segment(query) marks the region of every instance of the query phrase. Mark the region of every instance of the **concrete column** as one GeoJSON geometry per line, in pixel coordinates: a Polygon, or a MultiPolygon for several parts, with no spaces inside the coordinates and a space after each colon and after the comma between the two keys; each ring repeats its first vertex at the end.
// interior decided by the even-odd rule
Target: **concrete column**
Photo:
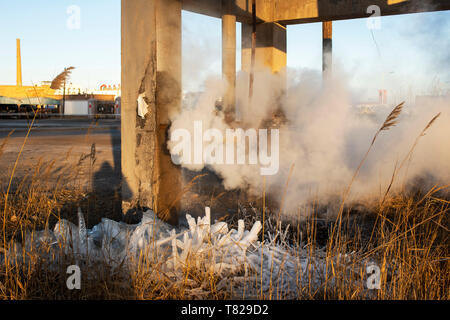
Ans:
{"type": "Polygon", "coordinates": [[[156,88],[154,84],[156,80],[156,13],[153,1],[141,0],[121,0],[121,26],[122,30],[121,37],[121,63],[122,67],[121,82],[122,94],[121,99],[121,156],[123,213],[127,214],[128,210],[137,207],[146,207],[153,208],[154,198],[152,187],[155,141],[155,129],[156,123],[155,112],[156,88]],[[143,120],[137,115],[137,100],[140,93],[145,93],[150,111],[143,120]]]}
{"type": "Polygon", "coordinates": [[[231,14],[231,0],[223,0],[222,5],[222,76],[228,86],[225,94],[223,98],[223,106],[227,123],[235,120],[235,106],[236,74],[236,17],[231,14]]]}
{"type": "Polygon", "coordinates": [[[157,13],[156,17],[157,35],[157,110],[156,108],[158,126],[157,147],[156,151],[157,162],[154,180],[158,182],[157,188],[154,188],[157,195],[157,200],[155,205],[155,209],[159,216],[172,223],[178,223],[178,214],[181,208],[179,198],[181,194],[183,181],[181,168],[173,164],[167,147],[168,131],[171,119],[180,112],[181,108],[182,92],[182,20],[181,16],[182,8],[182,0],[156,0],[157,13]]]}
{"type": "Polygon", "coordinates": [[[331,72],[332,68],[332,21],[327,21],[322,23],[323,31],[323,73],[331,72]]]}
{"type": "Polygon", "coordinates": [[[181,17],[182,5],[181,0],[151,0],[156,2],[156,8],[157,12],[156,16],[157,46],[157,87],[158,119],[160,124],[166,125],[170,123],[170,119],[175,115],[179,113],[181,106],[182,82],[181,84],[182,68],[182,40],[181,17]]]}
{"type": "Polygon", "coordinates": [[[166,146],[167,132],[170,117],[179,111],[181,96],[181,2],[176,0],[122,0],[122,121],[121,125],[122,139],[122,192],[124,213],[135,207],[151,208],[161,217],[173,223],[177,222],[177,212],[179,205],[176,200],[181,190],[181,170],[173,165],[166,146]],[[139,94],[145,94],[148,111],[143,120],[137,113],[139,94]]]}
{"type": "MultiPolygon", "coordinates": [[[[266,22],[257,25],[256,38],[256,70],[266,67],[270,69],[273,73],[277,73],[283,70],[287,64],[287,32],[286,27],[278,23],[266,22]]],[[[241,58],[243,71],[250,72],[251,62],[251,42],[252,26],[248,24],[242,23],[242,54],[241,58]]]]}

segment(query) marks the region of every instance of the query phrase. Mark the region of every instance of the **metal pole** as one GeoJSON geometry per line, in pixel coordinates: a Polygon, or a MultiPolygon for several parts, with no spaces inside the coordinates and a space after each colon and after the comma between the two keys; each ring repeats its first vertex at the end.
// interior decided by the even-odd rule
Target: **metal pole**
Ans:
{"type": "Polygon", "coordinates": [[[323,55],[322,59],[323,59],[322,63],[323,65],[322,67],[323,73],[327,72],[327,73],[331,72],[332,68],[332,21],[326,21],[322,23],[323,31],[323,55]]]}
{"type": "MultiPolygon", "coordinates": [[[[63,115],[64,117],[65,105],[65,98],[66,82],[66,77],[64,78],[63,93],[63,98],[61,112],[60,111],[62,117],[63,115]]],[[[67,68],[64,68],[65,73],[67,70],[67,68]]]]}

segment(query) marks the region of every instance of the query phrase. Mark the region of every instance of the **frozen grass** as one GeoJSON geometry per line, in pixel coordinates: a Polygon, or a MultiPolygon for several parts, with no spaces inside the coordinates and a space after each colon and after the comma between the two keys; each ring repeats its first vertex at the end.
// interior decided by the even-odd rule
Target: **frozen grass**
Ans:
{"type": "MultiPolygon", "coordinates": [[[[239,229],[237,220],[242,219],[246,229],[250,229],[258,219],[262,222],[262,231],[254,247],[249,247],[253,261],[242,263],[234,273],[219,274],[211,268],[211,255],[185,255],[175,274],[167,269],[167,258],[170,254],[171,246],[162,254],[152,254],[150,245],[133,255],[133,268],[128,264],[111,265],[106,259],[98,259],[93,262],[76,254],[69,243],[51,241],[35,246],[33,239],[42,239],[44,232],[38,230],[52,229],[64,219],[77,222],[77,206],[89,211],[89,219],[99,219],[101,213],[88,209],[96,202],[94,198],[86,207],[86,190],[76,183],[80,168],[89,168],[95,160],[95,154],[90,153],[60,172],[57,181],[52,178],[52,169],[58,160],[48,163],[40,162],[33,170],[33,174],[15,181],[13,167],[8,186],[1,190],[0,201],[2,212],[0,282],[0,299],[179,299],[194,298],[227,299],[231,298],[282,299],[450,299],[449,222],[448,214],[450,202],[443,192],[449,186],[436,186],[426,192],[386,192],[377,203],[366,209],[365,216],[371,223],[357,224],[350,204],[345,203],[345,196],[336,220],[326,222],[326,236],[318,227],[320,221],[316,210],[309,212],[305,221],[288,224],[280,221],[278,211],[272,213],[265,205],[265,195],[259,206],[240,210],[239,216],[231,217],[226,221],[230,228],[239,229]],[[77,263],[82,269],[81,290],[68,290],[66,286],[67,266],[77,263]],[[374,263],[380,267],[381,284],[379,290],[367,290],[367,266],[374,263]],[[16,251],[16,255],[4,254],[16,251]]],[[[208,248],[209,241],[207,237],[201,242],[208,248]]],[[[109,210],[102,208],[103,215],[109,210]]]]}
{"type": "MultiPolygon", "coordinates": [[[[124,264],[114,268],[107,260],[95,260],[95,264],[81,259],[63,244],[58,247],[25,245],[19,247],[21,260],[11,259],[2,264],[0,271],[0,297],[4,299],[175,299],[198,298],[221,299],[233,298],[282,299],[286,298],[317,299],[450,299],[448,211],[449,201],[436,197],[436,191],[425,194],[406,197],[402,195],[391,196],[383,208],[369,214],[378,216],[371,240],[366,242],[357,225],[338,230],[339,240],[320,247],[317,242],[317,219],[312,215],[297,228],[291,228],[285,233],[277,233],[276,215],[265,220],[265,247],[249,248],[257,259],[246,273],[243,266],[234,274],[216,274],[210,267],[210,255],[191,255],[181,263],[176,275],[167,271],[165,255],[153,255],[145,249],[136,256],[134,269],[124,264]],[[67,265],[80,264],[82,271],[82,289],[71,291],[66,288],[67,265]],[[381,268],[381,290],[367,290],[367,265],[373,261],[381,268]],[[300,261],[299,268],[286,265],[292,261],[300,261]],[[258,266],[262,256],[264,268],[258,266]],[[261,280],[261,268],[265,278],[263,284],[261,280]],[[301,237],[304,241],[295,241],[301,237]]],[[[5,247],[10,250],[13,239],[23,244],[31,243],[30,238],[40,238],[43,233],[31,230],[41,230],[51,218],[49,213],[57,208],[57,200],[52,202],[48,194],[32,192],[26,201],[28,206],[10,207],[19,221],[8,223],[8,242],[5,247]],[[26,230],[31,232],[26,240],[26,230]],[[34,208],[32,215],[30,208],[34,208]]],[[[255,217],[247,217],[247,230],[252,224],[255,217]]],[[[23,203],[22,195],[17,202],[23,203]]]]}

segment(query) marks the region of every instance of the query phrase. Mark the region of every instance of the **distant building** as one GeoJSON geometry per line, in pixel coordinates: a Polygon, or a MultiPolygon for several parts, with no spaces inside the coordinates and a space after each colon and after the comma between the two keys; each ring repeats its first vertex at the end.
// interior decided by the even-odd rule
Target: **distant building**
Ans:
{"type": "Polygon", "coordinates": [[[120,84],[107,85],[103,85],[96,89],[84,89],[71,83],[67,84],[64,89],[55,90],[51,88],[51,81],[43,81],[40,85],[28,86],[23,86],[22,81],[22,68],[21,63],[20,40],[17,38],[17,80],[16,85],[0,85],[0,114],[21,114],[30,112],[37,109],[44,109],[47,111],[62,113],[65,115],[73,115],[120,114],[120,101],[121,89],[120,84]]]}
{"type": "MultiPolygon", "coordinates": [[[[80,86],[72,84],[74,83],[70,83],[66,85],[65,94],[68,95],[81,95],[85,94],[94,95],[117,96],[121,96],[121,88],[120,84],[106,85],[105,83],[98,88],[83,88],[80,86]]],[[[55,90],[55,96],[63,96],[63,89],[55,90]]]]}
{"type": "Polygon", "coordinates": [[[22,81],[21,50],[20,52],[20,39],[17,39],[16,43],[17,47],[17,69],[16,76],[17,78],[16,85],[0,85],[0,113],[13,113],[28,112],[32,109],[45,108],[49,106],[58,106],[61,102],[53,96],[55,91],[50,88],[50,84],[46,82],[40,85],[28,86],[23,86],[22,81]]]}
{"type": "Polygon", "coordinates": [[[77,95],[69,95],[65,97],[64,110],[64,115],[71,116],[89,116],[93,117],[95,116],[116,115],[120,115],[120,97],[112,95],[84,94],[77,95]]]}
{"type": "Polygon", "coordinates": [[[378,101],[368,102],[361,102],[356,104],[355,106],[358,111],[359,114],[363,115],[374,116],[381,111],[384,113],[388,106],[387,91],[388,90],[382,89],[378,90],[378,94],[379,98],[378,101]]]}

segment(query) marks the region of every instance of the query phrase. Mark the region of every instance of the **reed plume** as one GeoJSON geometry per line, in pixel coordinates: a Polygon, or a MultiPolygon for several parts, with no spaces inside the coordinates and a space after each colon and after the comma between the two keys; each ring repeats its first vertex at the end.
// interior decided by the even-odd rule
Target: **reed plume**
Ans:
{"type": "Polygon", "coordinates": [[[73,69],[74,71],[75,67],[71,66],[72,67],[65,68],[64,71],[57,75],[52,81],[50,88],[54,90],[56,90],[60,89],[70,76],[73,69]]]}
{"type": "MultiPolygon", "coordinates": [[[[356,170],[355,171],[353,176],[344,194],[336,221],[339,221],[339,227],[340,229],[344,207],[346,201],[351,189],[351,187],[357,176],[361,168],[372,148],[377,138],[382,131],[386,131],[390,129],[397,124],[399,115],[400,115],[402,110],[403,110],[404,102],[399,103],[387,117],[384,122],[380,128],[376,133],[368,149],[356,170]]],[[[337,225],[335,223],[332,233],[331,237],[334,236],[337,225]]]]}

